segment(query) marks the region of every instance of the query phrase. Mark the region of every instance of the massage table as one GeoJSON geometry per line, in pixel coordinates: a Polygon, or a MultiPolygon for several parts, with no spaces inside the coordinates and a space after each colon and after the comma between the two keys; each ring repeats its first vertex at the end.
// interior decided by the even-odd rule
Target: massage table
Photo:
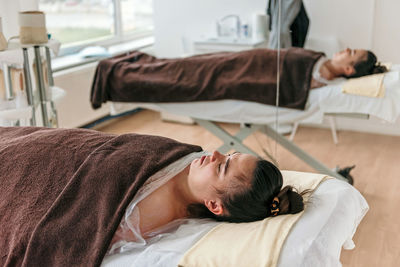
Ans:
{"type": "MultiPolygon", "coordinates": [[[[330,179],[321,183],[311,197],[310,203],[303,214],[291,230],[282,248],[277,266],[341,266],[340,259],[341,248],[350,249],[355,248],[352,238],[361,220],[368,210],[368,204],[362,196],[355,188],[344,182],[337,179],[330,179]]],[[[106,256],[103,261],[102,266],[107,267],[132,266],[177,266],[180,260],[186,252],[213,228],[219,223],[206,219],[193,219],[182,225],[174,232],[165,234],[159,239],[155,241],[149,240],[146,246],[122,253],[106,256]]],[[[284,179],[287,172],[283,171],[284,179]]],[[[305,172],[300,175],[310,175],[305,172]]],[[[260,244],[264,241],[260,239],[260,244]]],[[[221,248],[229,250],[231,248],[221,248]]]]}
{"type": "Polygon", "coordinates": [[[274,140],[319,172],[341,179],[346,179],[321,163],[297,146],[287,138],[278,133],[277,129],[274,125],[276,120],[281,124],[302,122],[307,123],[322,123],[324,116],[343,116],[355,118],[366,118],[373,116],[393,124],[400,115],[400,65],[393,65],[390,72],[385,74],[384,83],[386,90],[384,98],[375,98],[341,93],[341,89],[344,79],[338,79],[337,82],[320,88],[310,90],[305,111],[260,104],[246,101],[232,100],[204,101],[180,103],[133,103],[111,102],[110,111],[111,115],[116,115],[137,108],[142,108],[184,116],[188,116],[201,126],[205,128],[221,139],[225,143],[218,149],[222,154],[232,150],[257,155],[254,151],[241,142],[255,131],[260,131],[274,140]],[[232,135],[220,127],[217,122],[237,123],[241,125],[239,133],[232,135]]]}
{"type": "MultiPolygon", "coordinates": [[[[55,266],[65,265],[72,266],[85,264],[95,266],[174,266],[194,243],[198,244],[223,224],[205,219],[192,219],[177,228],[147,240],[146,245],[120,254],[104,257],[113,235],[125,213],[130,210],[130,203],[134,202],[137,194],[150,194],[151,190],[145,185],[147,181],[155,191],[160,185],[159,178],[170,179],[189,163],[207,153],[196,145],[184,144],[171,139],[157,136],[133,134],[114,135],[81,129],[59,129],[28,127],[0,128],[0,144],[3,163],[0,167],[2,182],[0,204],[1,212],[7,216],[1,216],[1,238],[2,265],[55,266]],[[25,164],[15,165],[17,161],[25,164]]],[[[274,254],[277,263],[281,266],[338,266],[341,247],[350,248],[355,247],[351,240],[359,223],[368,209],[366,201],[354,187],[337,179],[328,179],[327,175],[282,171],[284,184],[291,184],[301,192],[306,189],[316,190],[306,201],[305,212],[279,216],[252,223],[238,224],[225,223],[225,225],[244,227],[259,225],[264,226],[266,221],[281,226],[280,221],[295,218],[284,236],[280,231],[275,231],[281,240],[278,253],[274,254]]],[[[262,244],[268,239],[275,244],[276,238],[269,238],[271,231],[263,231],[265,238],[258,238],[262,244]]],[[[260,257],[265,257],[265,253],[259,253],[260,257]]]]}

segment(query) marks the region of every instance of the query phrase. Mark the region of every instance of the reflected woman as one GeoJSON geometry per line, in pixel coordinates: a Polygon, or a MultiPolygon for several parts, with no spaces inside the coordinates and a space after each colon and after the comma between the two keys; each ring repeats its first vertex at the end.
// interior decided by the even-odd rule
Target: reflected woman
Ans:
{"type": "Polygon", "coordinates": [[[362,49],[352,49],[348,48],[346,49],[334,54],[332,58],[328,59],[325,57],[321,57],[314,66],[312,76],[311,89],[321,87],[325,85],[330,84],[332,80],[342,77],[347,78],[355,78],[373,74],[386,72],[387,68],[379,63],[377,63],[377,58],[373,52],[362,49]]]}
{"type": "Polygon", "coordinates": [[[293,47],[288,49],[277,50],[258,48],[234,52],[220,52],[198,55],[182,58],[159,58],[137,51],[123,57],[118,57],[102,60],[97,68],[97,74],[93,83],[91,100],[93,108],[97,108],[107,101],[134,102],[192,102],[196,101],[237,100],[253,102],[270,105],[276,105],[277,72],[278,68],[277,60],[279,55],[280,76],[279,80],[280,90],[279,106],[304,110],[310,88],[321,87],[333,82],[335,78],[343,77],[347,78],[358,77],[375,73],[386,71],[385,67],[377,64],[376,56],[370,51],[359,49],[347,49],[335,54],[331,59],[325,58],[324,53],[306,49],[293,47]]]}

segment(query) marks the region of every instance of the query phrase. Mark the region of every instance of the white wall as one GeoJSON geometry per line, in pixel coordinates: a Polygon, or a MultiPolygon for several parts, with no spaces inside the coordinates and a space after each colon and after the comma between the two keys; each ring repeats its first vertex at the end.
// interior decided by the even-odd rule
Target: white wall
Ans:
{"type": "Polygon", "coordinates": [[[322,37],[336,37],[342,46],[354,47],[367,49],[371,48],[371,35],[373,26],[374,0],[354,0],[350,1],[346,0],[337,0],[333,1],[325,0],[304,0],[304,4],[310,19],[309,37],[313,37],[317,36],[322,37]]]}
{"type": "Polygon", "coordinates": [[[400,33],[399,29],[400,23],[400,18],[399,14],[400,6],[400,1],[396,0],[334,0],[303,0],[310,18],[311,23],[309,31],[309,36],[334,36],[338,38],[342,47],[349,47],[370,49],[376,53],[379,61],[386,62],[400,63],[400,53],[397,52],[400,45],[400,33]]]}
{"type": "Polygon", "coordinates": [[[221,18],[229,14],[236,14],[240,16],[243,22],[250,22],[252,14],[265,12],[267,0],[252,0],[250,1],[238,0],[154,0],[155,42],[155,51],[158,56],[167,57],[176,57],[180,56],[184,53],[183,42],[185,40],[189,42],[201,37],[202,35],[211,36],[216,34],[216,20],[221,18]]]}
{"type": "Polygon", "coordinates": [[[2,23],[3,31],[4,35],[7,40],[12,36],[18,35],[18,19],[16,14],[20,9],[19,1],[5,0],[1,0],[0,3],[0,17],[2,17],[2,23]]]}
{"type": "Polygon", "coordinates": [[[400,63],[400,54],[399,50],[400,46],[400,13],[400,0],[375,0],[376,4],[375,21],[374,25],[372,43],[372,50],[378,54],[381,61],[384,61],[396,63],[400,63]]]}
{"type": "Polygon", "coordinates": [[[13,36],[17,36],[19,31],[18,21],[18,17],[17,15],[19,11],[36,10],[38,9],[38,0],[0,0],[0,17],[2,17],[3,32],[7,40],[8,39],[13,36]]]}
{"type": "MultiPolygon", "coordinates": [[[[376,53],[380,61],[400,63],[400,54],[397,50],[400,46],[400,18],[399,14],[400,6],[400,0],[303,0],[310,19],[309,38],[337,38],[341,47],[349,47],[371,49],[376,53]]],[[[238,14],[244,21],[251,22],[251,15],[255,13],[264,13],[268,0],[254,0],[250,1],[236,0],[154,0],[155,22],[156,54],[165,57],[176,57],[184,53],[182,40],[192,41],[200,37],[215,34],[215,21],[228,14],[238,14]]]]}

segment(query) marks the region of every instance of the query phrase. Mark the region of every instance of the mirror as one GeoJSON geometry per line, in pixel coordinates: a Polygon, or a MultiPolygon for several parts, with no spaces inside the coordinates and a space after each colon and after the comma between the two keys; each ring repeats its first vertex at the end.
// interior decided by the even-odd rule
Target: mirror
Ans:
{"type": "MultiPolygon", "coordinates": [[[[389,1],[385,2],[372,0],[364,1],[319,1],[303,0],[300,8],[300,1],[281,1],[282,6],[280,35],[276,33],[280,30],[275,27],[270,31],[269,46],[273,48],[287,48],[298,45],[291,44],[291,38],[295,38],[302,34],[294,32],[295,28],[289,26],[294,13],[289,7],[294,9],[300,16],[304,10],[308,16],[308,30],[304,44],[304,48],[319,52],[323,52],[328,60],[332,58],[334,54],[349,47],[348,53],[354,55],[358,53],[357,49],[372,51],[376,56],[377,62],[396,70],[396,63],[400,62],[400,54],[396,52],[400,41],[400,35],[396,33],[400,20],[395,12],[400,6],[399,1],[389,1]]],[[[324,125],[332,130],[332,142],[337,144],[339,140],[336,131],[337,126],[343,129],[370,131],[372,126],[376,132],[384,133],[382,121],[388,122],[399,122],[397,113],[387,117],[383,115],[386,111],[371,113],[372,107],[360,109],[345,107],[343,103],[349,100],[347,88],[353,88],[355,80],[341,78],[341,76],[353,77],[354,70],[349,69],[349,75],[346,69],[332,77],[332,71],[325,72],[323,61],[318,68],[322,71],[321,79],[312,79],[312,88],[319,89],[310,91],[309,99],[324,99],[325,107],[325,112],[316,113],[308,118],[303,118],[298,122],[319,125],[324,125]],[[350,121],[354,118],[370,118],[367,120],[356,120],[350,121]],[[340,82],[344,86],[337,86],[340,82]],[[327,90],[318,90],[323,87],[327,90]]],[[[391,94],[391,88],[396,87],[394,80],[398,79],[393,76],[393,83],[388,82],[394,74],[386,74],[384,79],[378,83],[386,86],[378,86],[371,91],[363,91],[363,96],[379,98],[383,98],[386,89],[386,94],[391,94]]],[[[277,6],[280,1],[270,0],[268,5],[272,10],[272,26],[277,25],[278,17],[277,6]]],[[[385,99],[378,100],[396,110],[396,104],[390,103],[385,99]]],[[[369,71],[361,75],[366,75],[381,71],[375,68],[373,72],[369,71]]],[[[288,69],[283,68],[283,75],[287,75],[288,69]]],[[[369,105],[367,99],[363,106],[365,107],[369,105]]],[[[394,130],[397,126],[392,124],[390,128],[394,130]]],[[[306,23],[307,19],[303,19],[303,27],[306,23]]],[[[285,89],[281,86],[281,90],[285,89]]]]}

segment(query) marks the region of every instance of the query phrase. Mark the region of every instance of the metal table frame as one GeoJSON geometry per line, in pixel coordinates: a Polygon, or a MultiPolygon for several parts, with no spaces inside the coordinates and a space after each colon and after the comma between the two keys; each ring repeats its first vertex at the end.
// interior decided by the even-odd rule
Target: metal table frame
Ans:
{"type": "Polygon", "coordinates": [[[225,143],[217,149],[222,153],[227,153],[229,150],[233,149],[240,152],[252,154],[258,156],[258,154],[243,144],[242,141],[254,132],[258,130],[274,140],[307,164],[319,172],[339,179],[348,182],[348,179],[330,169],[307,153],[299,147],[280,134],[268,125],[246,124],[242,124],[240,130],[235,135],[231,135],[215,123],[211,121],[194,118],[192,119],[201,126],[209,131],[222,140],[225,143]]]}

